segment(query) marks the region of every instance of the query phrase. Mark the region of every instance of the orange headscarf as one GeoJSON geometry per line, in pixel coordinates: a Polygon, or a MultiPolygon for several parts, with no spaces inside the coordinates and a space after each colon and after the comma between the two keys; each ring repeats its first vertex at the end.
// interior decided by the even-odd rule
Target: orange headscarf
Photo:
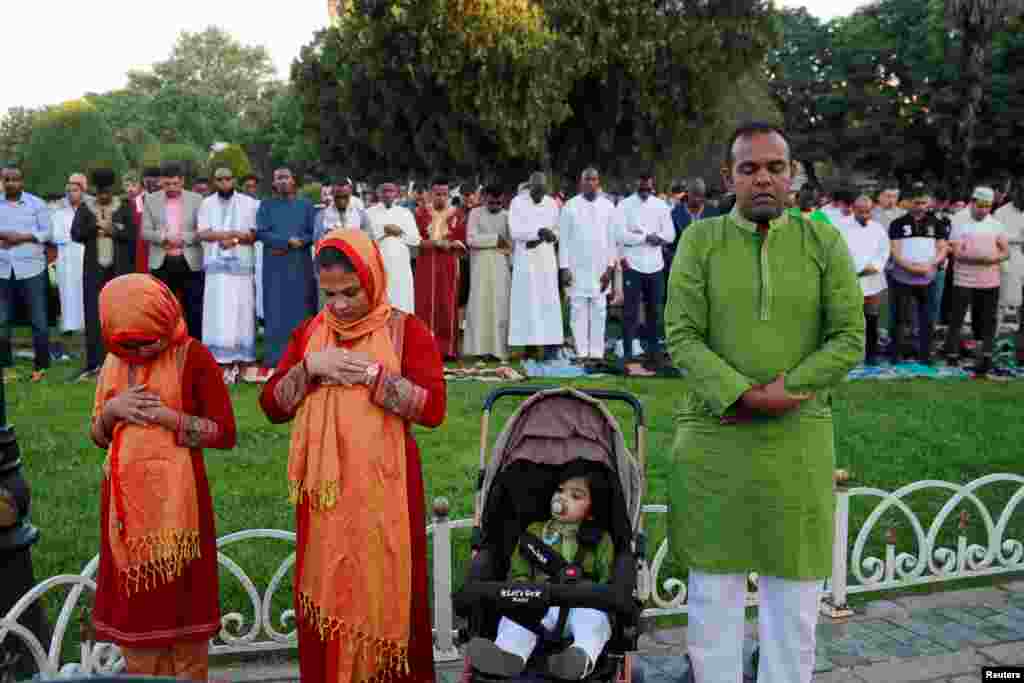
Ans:
{"type": "MultiPolygon", "coordinates": [[[[340,638],[338,680],[345,683],[379,680],[406,672],[411,606],[411,558],[406,476],[405,429],[403,419],[371,402],[369,387],[321,385],[306,397],[296,413],[288,468],[291,502],[309,501],[310,513],[309,542],[298,551],[304,554],[298,589],[299,617],[317,628],[324,639],[340,638]]],[[[340,322],[327,307],[312,321],[305,355],[343,344],[351,351],[367,354],[381,364],[384,372],[399,373],[401,368],[388,326],[392,310],[386,291],[386,274],[378,247],[361,230],[332,230],[318,246],[318,251],[331,246],[340,250],[351,260],[370,301],[370,312],[355,322],[340,322]]]]}
{"type": "MultiPolygon", "coordinates": [[[[127,595],[175,580],[189,562],[199,556],[198,499],[189,448],[177,445],[177,435],[161,426],[140,426],[122,422],[116,424],[108,454],[110,483],[109,540],[122,587],[127,595]]],[[[166,407],[181,413],[183,370],[190,342],[180,305],[168,288],[151,275],[133,274],[115,278],[100,293],[100,317],[104,342],[109,352],[98,382],[93,417],[99,420],[106,402],[135,384],[144,384],[149,392],[159,395],[166,407]],[[156,344],[157,355],[144,358],[130,343],[156,344]]]]}

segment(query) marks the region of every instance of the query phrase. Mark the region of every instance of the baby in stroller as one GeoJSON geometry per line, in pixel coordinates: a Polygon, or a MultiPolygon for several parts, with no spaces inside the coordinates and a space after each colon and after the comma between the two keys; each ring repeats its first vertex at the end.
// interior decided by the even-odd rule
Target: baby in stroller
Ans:
{"type": "MultiPolygon", "coordinates": [[[[605,583],[610,579],[615,551],[611,535],[596,522],[594,511],[608,509],[610,490],[605,467],[578,459],[564,466],[551,502],[551,517],[547,521],[531,523],[513,552],[508,579],[514,581],[548,582],[554,578],[544,570],[560,574],[558,578],[605,583]]],[[[474,638],[468,645],[468,653],[475,669],[492,676],[511,677],[520,675],[542,636],[559,638],[565,632],[573,638],[571,646],[547,658],[548,674],[563,680],[578,680],[589,676],[612,634],[609,618],[605,612],[596,609],[551,607],[544,614],[523,610],[504,614],[499,621],[496,639],[474,638]]]]}

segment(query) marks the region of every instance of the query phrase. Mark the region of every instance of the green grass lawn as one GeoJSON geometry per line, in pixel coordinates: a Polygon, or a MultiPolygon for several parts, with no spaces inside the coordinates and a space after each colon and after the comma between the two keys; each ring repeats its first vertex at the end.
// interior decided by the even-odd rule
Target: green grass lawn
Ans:
{"type": "MultiPolygon", "coordinates": [[[[966,482],[988,473],[1002,472],[1024,475],[1023,382],[1003,383],[923,381],[846,383],[838,390],[835,402],[838,465],[852,472],[857,484],[891,490],[923,478],[966,482]]],[[[24,471],[33,488],[33,522],[42,529],[42,539],[34,550],[37,579],[61,573],[77,573],[98,550],[98,498],[104,454],[87,439],[87,428],[95,384],[65,383],[78,364],[60,362],[42,385],[15,382],[6,386],[9,420],[16,428],[25,463],[24,471]]],[[[287,503],[286,466],[290,427],[270,425],[257,407],[258,386],[242,385],[231,388],[239,429],[239,446],[231,452],[206,451],[218,535],[249,528],[293,529],[292,510],[287,503]]],[[[442,495],[450,500],[452,518],[470,517],[478,462],[481,404],[494,385],[471,382],[450,383],[448,421],[438,430],[416,429],[424,463],[427,503],[442,495]]],[[[649,428],[646,502],[665,502],[674,427],[672,417],[679,388],[677,380],[608,379],[575,383],[580,386],[624,389],[638,394],[646,408],[649,428]]],[[[269,542],[229,553],[263,586],[285,555],[284,544],[269,542]]],[[[884,558],[884,533],[890,526],[896,531],[901,551],[916,552],[908,523],[894,513],[886,517],[873,536],[869,554],[884,558]]],[[[948,496],[925,493],[909,500],[926,525],[948,496]]],[[[225,576],[222,586],[225,611],[242,608],[248,603],[236,582],[225,576]]],[[[981,495],[996,516],[1014,488],[992,487],[981,495]]],[[[850,541],[875,502],[860,500],[852,508],[850,541]]],[[[499,403],[492,418],[492,442],[516,400],[499,403]]],[[[468,534],[458,534],[453,556],[460,568],[468,556],[468,534]]],[[[971,509],[969,536],[976,543],[984,539],[981,517],[971,509]]],[[[1024,506],[1020,506],[1011,525],[1010,538],[1024,539],[1024,506]]],[[[625,407],[611,407],[622,422],[632,444],[631,413],[625,407]]],[[[956,513],[939,538],[956,548],[956,513]]],[[[663,521],[651,520],[651,554],[664,533],[663,521]]],[[[685,575],[683,567],[673,567],[661,577],[685,575]]],[[[276,598],[283,610],[289,598],[287,589],[276,598]]],[[[20,375],[27,376],[30,366],[19,362],[20,375]]]]}

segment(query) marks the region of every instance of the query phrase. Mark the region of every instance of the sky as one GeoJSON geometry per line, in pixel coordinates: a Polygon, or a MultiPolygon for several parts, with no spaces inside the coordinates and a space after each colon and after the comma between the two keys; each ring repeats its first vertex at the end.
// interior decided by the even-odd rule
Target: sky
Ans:
{"type": "MultiPolygon", "coordinates": [[[[269,51],[281,78],[286,80],[291,61],[319,28],[327,24],[327,3],[323,0],[293,0],[282,5],[261,0],[176,0],[166,3],[141,3],[136,0],[101,0],[91,3],[66,0],[15,0],[15,10],[6,12],[7,29],[17,25],[26,29],[4,31],[4,51],[8,56],[7,75],[0,86],[0,114],[15,106],[36,107],[78,98],[88,92],[104,92],[125,86],[128,69],[143,69],[167,58],[180,31],[198,32],[210,25],[219,25],[245,45],[264,45],[269,51]]],[[[811,13],[825,20],[849,14],[865,0],[776,0],[784,7],[806,6],[811,13]]]]}

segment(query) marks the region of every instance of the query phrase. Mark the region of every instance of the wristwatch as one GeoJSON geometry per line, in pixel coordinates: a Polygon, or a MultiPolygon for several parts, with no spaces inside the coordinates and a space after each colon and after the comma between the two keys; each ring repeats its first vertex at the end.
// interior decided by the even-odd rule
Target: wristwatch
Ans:
{"type": "Polygon", "coordinates": [[[375,382],[380,372],[381,368],[380,363],[373,363],[366,368],[364,381],[367,386],[372,386],[375,382]]]}

